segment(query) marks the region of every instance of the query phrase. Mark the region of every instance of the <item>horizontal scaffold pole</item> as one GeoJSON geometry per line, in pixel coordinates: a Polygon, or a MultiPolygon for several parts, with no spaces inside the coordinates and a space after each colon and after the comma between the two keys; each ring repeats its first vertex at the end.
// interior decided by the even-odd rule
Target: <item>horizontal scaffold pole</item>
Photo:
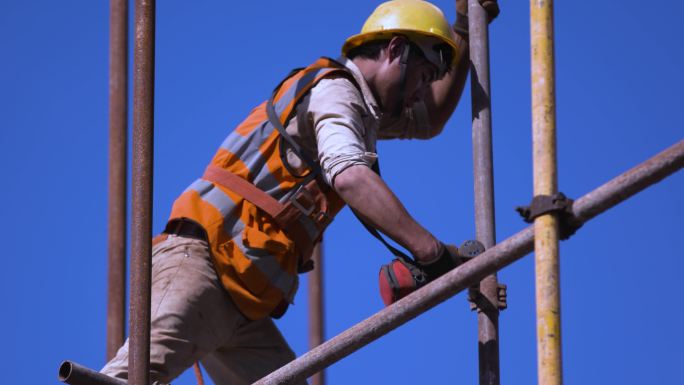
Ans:
{"type": "Polygon", "coordinates": [[[75,385],[126,385],[126,382],[103,374],[71,361],[64,361],[60,366],[58,374],[58,379],[66,384],[75,385]]]}
{"type": "MultiPolygon", "coordinates": [[[[477,257],[453,270],[436,280],[354,326],[258,381],[254,385],[287,384],[310,376],[314,373],[329,366],[419,315],[480,281],[484,277],[497,271],[528,254],[533,250],[534,232],[533,226],[530,226],[492,247],[477,257]]],[[[602,213],[651,185],[656,183],[684,167],[684,139],[654,157],[626,172],[575,201],[573,208],[574,215],[584,223],[602,213]]]]}

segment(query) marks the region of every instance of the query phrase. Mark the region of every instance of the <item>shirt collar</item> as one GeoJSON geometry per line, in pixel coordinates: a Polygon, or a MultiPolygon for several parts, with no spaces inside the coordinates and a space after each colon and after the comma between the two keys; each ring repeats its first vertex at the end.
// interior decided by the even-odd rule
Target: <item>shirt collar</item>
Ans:
{"type": "Polygon", "coordinates": [[[348,69],[349,69],[357,83],[360,87],[362,95],[371,112],[376,119],[381,119],[383,115],[375,98],[368,84],[360,70],[352,61],[344,56],[340,56],[337,61],[342,64],[348,69]]]}

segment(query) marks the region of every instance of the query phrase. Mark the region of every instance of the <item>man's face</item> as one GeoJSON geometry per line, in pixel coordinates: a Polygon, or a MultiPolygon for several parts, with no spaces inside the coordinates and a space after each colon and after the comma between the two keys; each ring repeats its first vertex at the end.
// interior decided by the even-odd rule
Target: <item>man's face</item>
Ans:
{"type": "Polygon", "coordinates": [[[405,39],[397,44],[395,44],[394,38],[388,46],[380,84],[379,94],[384,112],[391,114],[396,115],[406,107],[409,107],[422,100],[430,89],[430,85],[437,79],[437,68],[436,66],[415,53],[410,55],[406,67],[405,79],[401,80],[401,53],[406,45],[405,39]],[[402,95],[401,88],[401,84],[404,80],[404,89],[402,95]]]}
{"type": "Polygon", "coordinates": [[[404,99],[404,107],[409,107],[418,102],[423,100],[427,92],[430,92],[430,86],[437,78],[437,66],[422,58],[414,57],[407,63],[405,92],[404,99]]]}

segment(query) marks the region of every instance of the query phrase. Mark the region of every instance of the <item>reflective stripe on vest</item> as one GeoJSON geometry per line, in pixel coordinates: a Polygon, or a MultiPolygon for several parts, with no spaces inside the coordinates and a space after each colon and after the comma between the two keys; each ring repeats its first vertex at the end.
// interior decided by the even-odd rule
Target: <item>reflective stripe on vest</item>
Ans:
{"type": "MultiPolygon", "coordinates": [[[[284,236],[282,231],[268,226],[258,229],[251,229],[254,220],[249,213],[253,212],[252,204],[228,188],[201,178],[191,184],[176,201],[170,218],[187,217],[200,223],[207,231],[212,253],[219,276],[237,305],[249,318],[256,319],[269,314],[278,304],[280,298],[291,302],[297,289],[298,279],[296,272],[297,256],[289,236],[284,236]],[[263,241],[266,248],[250,247],[250,237],[256,237],[257,243],[263,241]],[[250,265],[262,273],[256,277],[250,265]],[[269,239],[265,234],[271,234],[269,239]]],[[[263,103],[253,110],[250,114],[223,142],[212,160],[211,165],[236,175],[249,182],[281,203],[287,202],[293,195],[302,178],[291,174],[283,163],[280,152],[280,134],[269,121],[263,103]]],[[[284,81],[274,99],[275,110],[282,124],[286,124],[299,100],[322,78],[334,72],[347,72],[341,65],[329,59],[323,58],[284,81]]],[[[297,220],[310,240],[319,239],[321,231],[317,223],[303,214],[297,220]]],[[[331,191],[325,194],[333,204],[331,216],[341,209],[341,200],[331,191]]]]}

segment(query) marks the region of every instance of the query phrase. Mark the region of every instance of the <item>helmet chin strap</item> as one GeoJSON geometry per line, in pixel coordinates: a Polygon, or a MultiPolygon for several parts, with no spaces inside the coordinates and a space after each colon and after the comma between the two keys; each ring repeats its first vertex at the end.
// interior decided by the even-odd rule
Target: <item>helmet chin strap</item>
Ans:
{"type": "Polygon", "coordinates": [[[410,49],[410,44],[406,43],[400,57],[400,68],[399,91],[399,98],[395,109],[392,114],[393,117],[400,117],[404,107],[404,102],[406,82],[406,71],[410,49]]]}

